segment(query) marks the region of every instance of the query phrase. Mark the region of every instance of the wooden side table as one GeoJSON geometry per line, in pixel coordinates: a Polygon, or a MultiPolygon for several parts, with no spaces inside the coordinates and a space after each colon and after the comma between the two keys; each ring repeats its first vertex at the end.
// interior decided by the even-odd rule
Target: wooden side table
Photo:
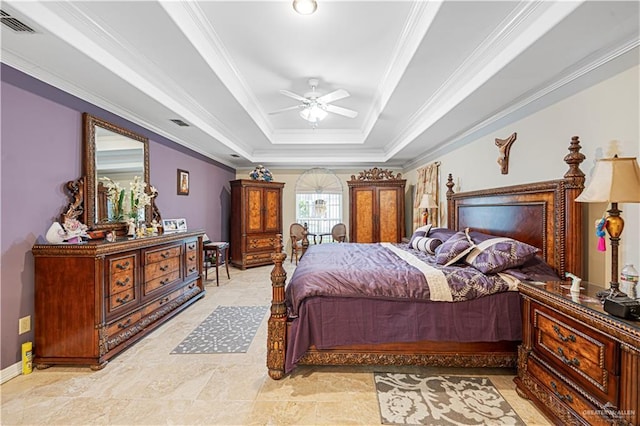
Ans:
{"type": "MultiPolygon", "coordinates": [[[[210,266],[210,262],[206,260],[209,259],[215,254],[216,283],[219,287],[219,274],[218,267],[224,263],[228,279],[230,279],[229,268],[229,242],[210,242],[203,245],[204,257],[205,260],[209,267],[210,266]],[[223,259],[223,263],[221,263],[221,259],[223,259]]],[[[208,267],[205,265],[205,280],[208,280],[208,267]]]]}
{"type": "Polygon", "coordinates": [[[517,388],[520,395],[530,398],[535,405],[558,424],[623,425],[640,426],[640,321],[626,320],[612,316],[603,310],[602,305],[596,294],[602,287],[582,281],[580,295],[572,296],[569,290],[570,282],[523,283],[519,284],[523,310],[523,342],[519,349],[517,388]]]}

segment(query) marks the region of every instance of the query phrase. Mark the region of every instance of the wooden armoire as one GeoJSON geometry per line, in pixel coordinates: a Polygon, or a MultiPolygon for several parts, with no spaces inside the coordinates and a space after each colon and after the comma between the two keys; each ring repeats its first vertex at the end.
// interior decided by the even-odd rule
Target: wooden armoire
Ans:
{"type": "Polygon", "coordinates": [[[359,173],[358,177],[352,174],[351,180],[347,182],[349,189],[350,233],[350,242],[366,243],[379,242],[400,242],[404,234],[404,197],[406,180],[401,179],[401,173],[395,174],[388,170],[373,168],[359,173]]]}
{"type": "Polygon", "coordinates": [[[274,251],[274,245],[277,240],[276,235],[283,233],[282,216],[282,191],[284,183],[273,182],[245,179],[231,181],[230,261],[232,265],[244,269],[251,267],[272,264],[271,255],[274,251]]]}

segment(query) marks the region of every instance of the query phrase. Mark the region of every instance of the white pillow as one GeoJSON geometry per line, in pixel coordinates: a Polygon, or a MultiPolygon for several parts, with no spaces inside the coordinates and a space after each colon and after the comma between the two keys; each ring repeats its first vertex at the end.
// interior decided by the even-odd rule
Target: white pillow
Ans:
{"type": "Polygon", "coordinates": [[[411,243],[411,247],[429,254],[435,254],[435,249],[443,243],[440,239],[435,238],[423,237],[418,237],[413,239],[411,243]]]}

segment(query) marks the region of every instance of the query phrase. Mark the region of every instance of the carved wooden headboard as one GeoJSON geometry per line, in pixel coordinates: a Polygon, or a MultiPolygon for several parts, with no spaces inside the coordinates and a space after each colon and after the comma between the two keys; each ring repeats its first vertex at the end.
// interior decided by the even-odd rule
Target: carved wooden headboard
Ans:
{"type": "Polygon", "coordinates": [[[578,166],[586,157],[579,152],[581,148],[578,136],[573,136],[569,148],[570,153],[564,157],[564,161],[569,165],[569,169],[562,179],[460,193],[454,193],[451,173],[447,181],[448,228],[460,230],[467,228],[489,234],[514,238],[539,248],[542,256],[556,271],[563,278],[566,271],[581,276],[583,271],[582,252],[582,205],[574,201],[584,187],[585,176],[578,166]]]}

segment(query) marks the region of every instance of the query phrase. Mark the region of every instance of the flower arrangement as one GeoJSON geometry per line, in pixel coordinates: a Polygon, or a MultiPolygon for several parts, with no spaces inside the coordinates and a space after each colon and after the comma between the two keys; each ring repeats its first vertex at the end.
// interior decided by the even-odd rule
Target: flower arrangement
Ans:
{"type": "Polygon", "coordinates": [[[139,211],[147,206],[151,204],[153,198],[157,196],[157,190],[151,185],[147,193],[147,183],[142,180],[139,176],[135,176],[133,181],[129,183],[130,188],[128,200],[126,196],[126,190],[121,187],[119,183],[114,181],[108,177],[103,177],[99,179],[104,181],[107,189],[107,195],[112,207],[109,219],[114,222],[124,221],[125,215],[136,220],[139,216],[139,211]],[[126,200],[129,206],[124,205],[126,200]],[[125,207],[128,210],[125,212],[125,207]]]}
{"type": "Polygon", "coordinates": [[[271,173],[267,168],[262,165],[259,165],[249,174],[250,178],[254,180],[260,180],[269,182],[273,180],[273,177],[271,173]]]}
{"type": "Polygon", "coordinates": [[[134,179],[130,184],[130,204],[129,217],[136,219],[139,217],[139,211],[147,206],[151,204],[153,198],[157,196],[157,191],[155,187],[151,186],[149,188],[149,192],[147,192],[147,183],[143,181],[139,176],[135,176],[134,179]]]}

